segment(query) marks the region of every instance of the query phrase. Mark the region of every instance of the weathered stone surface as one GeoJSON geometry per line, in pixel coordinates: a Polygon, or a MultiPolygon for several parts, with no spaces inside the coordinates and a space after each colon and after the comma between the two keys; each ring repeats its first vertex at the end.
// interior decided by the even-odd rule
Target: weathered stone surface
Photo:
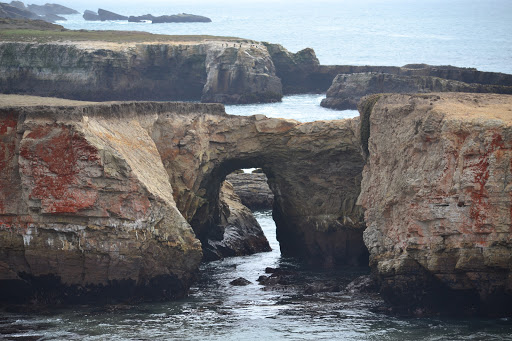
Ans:
{"type": "Polygon", "coordinates": [[[170,176],[178,208],[190,223],[203,245],[209,241],[208,233],[219,224],[221,207],[218,202],[220,186],[227,175],[240,168],[261,167],[269,179],[269,184],[275,197],[273,214],[277,227],[277,235],[283,255],[301,257],[308,261],[322,263],[326,265],[365,263],[366,251],[361,238],[364,227],[361,208],[355,205],[358,194],[363,160],[360,153],[358,120],[322,121],[302,124],[296,121],[279,119],[270,119],[260,115],[249,117],[224,115],[223,109],[206,115],[192,114],[185,115],[171,114],[154,129],[152,134],[170,176]]]}
{"type": "Polygon", "coordinates": [[[280,79],[275,76],[275,70],[265,47],[261,45],[236,42],[200,42],[195,43],[185,42],[154,43],[150,42],[140,44],[136,43],[116,44],[105,42],[74,42],[41,44],[31,43],[0,43],[0,91],[4,93],[13,93],[44,96],[53,96],[82,100],[200,100],[207,102],[240,103],[279,101],[282,96],[280,79]]]}
{"type": "Polygon", "coordinates": [[[315,53],[311,48],[307,48],[295,53],[291,53],[282,46],[278,44],[264,43],[268,50],[276,69],[276,74],[281,80],[284,94],[325,92],[332,82],[333,76],[331,78],[319,77],[320,65],[315,53]]]}
{"type": "Polygon", "coordinates": [[[341,74],[336,77],[327,92],[326,98],[322,100],[321,106],[340,110],[351,109],[357,109],[357,104],[361,98],[367,95],[379,93],[420,93],[443,92],[497,93],[512,94],[512,86],[486,85],[474,83],[466,83],[458,81],[429,76],[420,76],[416,75],[408,76],[397,75],[382,73],[357,73],[355,74],[341,74]]]}
{"type": "Polygon", "coordinates": [[[361,102],[362,125],[369,125],[369,141],[367,133],[363,133],[363,145],[367,144],[369,153],[367,163],[364,169],[360,202],[366,210],[365,219],[368,227],[364,233],[365,242],[370,252],[370,265],[379,282],[381,293],[392,304],[409,311],[420,309],[448,311],[461,313],[510,314],[512,303],[512,95],[438,93],[426,95],[374,95],[361,102]]]}
{"type": "Polygon", "coordinates": [[[230,182],[233,186],[234,191],[240,198],[242,204],[253,210],[271,210],[273,206],[273,202],[274,196],[267,183],[267,176],[263,173],[232,173],[226,177],[226,180],[230,182]]]}
{"type": "Polygon", "coordinates": [[[282,87],[280,79],[275,74],[275,69],[267,50],[264,45],[256,44],[238,44],[234,43],[233,46],[226,47],[218,45],[209,49],[207,53],[206,62],[206,67],[208,76],[203,91],[201,102],[228,103],[247,103],[280,101],[282,97],[282,87]]]}
{"type": "Polygon", "coordinates": [[[245,255],[261,252],[271,251],[271,248],[259,224],[254,217],[249,209],[243,205],[239,198],[235,193],[232,186],[228,181],[224,181],[221,188],[219,197],[220,203],[220,221],[218,225],[212,227],[208,232],[208,238],[207,243],[203,243],[203,259],[207,261],[217,260],[226,257],[245,255]]]}
{"type": "Polygon", "coordinates": [[[164,299],[184,296],[201,258],[201,247],[190,226],[177,209],[172,194],[172,188],[156,147],[147,129],[168,106],[141,103],[133,104],[66,107],[50,107],[0,108],[0,264],[1,300],[21,301],[25,299],[56,302],[62,300],[75,302],[111,299],[141,298],[164,299]]]}

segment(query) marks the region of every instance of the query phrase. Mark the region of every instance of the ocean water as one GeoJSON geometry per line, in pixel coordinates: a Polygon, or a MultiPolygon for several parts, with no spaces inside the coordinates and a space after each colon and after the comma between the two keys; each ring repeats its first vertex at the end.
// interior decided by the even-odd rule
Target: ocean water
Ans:
{"type": "Polygon", "coordinates": [[[512,340],[512,323],[510,319],[475,319],[399,318],[378,311],[383,302],[376,295],[339,292],[308,293],[304,288],[309,284],[321,281],[335,281],[343,287],[355,278],[368,273],[369,269],[347,268],[328,271],[308,268],[289,259],[281,258],[275,234],[275,227],[270,211],[255,213],[274,251],[249,256],[232,258],[201,265],[199,277],[188,298],[175,302],[97,307],[83,306],[55,309],[46,309],[37,313],[0,313],[0,339],[17,340],[212,340],[226,341],[255,340],[359,340],[364,341],[399,340],[433,341],[450,340],[454,341],[475,340],[487,341],[502,340],[512,340]],[[299,279],[289,285],[266,287],[257,283],[258,276],[265,275],[265,267],[280,268],[300,275],[299,279]],[[232,286],[228,282],[240,277],[246,278],[252,283],[243,287],[232,286]]]}

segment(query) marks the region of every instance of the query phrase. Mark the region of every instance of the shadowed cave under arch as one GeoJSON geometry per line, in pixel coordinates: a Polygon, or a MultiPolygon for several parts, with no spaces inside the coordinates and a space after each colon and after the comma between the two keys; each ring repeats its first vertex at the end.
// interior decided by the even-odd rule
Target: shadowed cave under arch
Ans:
{"type": "Polygon", "coordinates": [[[273,217],[276,223],[278,240],[283,255],[297,257],[309,262],[330,266],[339,264],[356,265],[367,264],[367,251],[362,238],[364,227],[362,208],[356,204],[360,188],[361,174],[364,163],[360,148],[358,119],[301,123],[293,120],[271,119],[261,115],[251,116],[232,116],[220,111],[206,114],[173,115],[162,120],[152,132],[164,164],[170,176],[178,209],[192,226],[198,238],[206,246],[211,235],[222,229],[222,218],[219,194],[221,186],[227,175],[237,169],[259,167],[267,176],[269,185],[274,195],[273,217]]]}

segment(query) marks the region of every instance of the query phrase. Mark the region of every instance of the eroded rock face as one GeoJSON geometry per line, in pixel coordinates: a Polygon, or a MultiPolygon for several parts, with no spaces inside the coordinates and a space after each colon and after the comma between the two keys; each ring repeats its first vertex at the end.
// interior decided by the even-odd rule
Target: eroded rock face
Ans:
{"type": "Polygon", "coordinates": [[[274,196],[267,183],[267,178],[265,174],[261,173],[232,173],[225,178],[233,185],[234,192],[239,196],[242,203],[252,210],[271,210],[273,206],[273,202],[274,196]]]}
{"type": "Polygon", "coordinates": [[[0,147],[2,158],[0,162],[0,280],[3,289],[0,295],[2,301],[10,300],[18,302],[29,299],[52,303],[61,301],[84,302],[133,298],[169,299],[184,296],[201,258],[201,247],[190,226],[177,209],[172,194],[172,188],[156,147],[147,130],[148,126],[158,118],[158,110],[150,104],[127,104],[80,107],[33,107],[0,109],[0,147]]]}
{"type": "Polygon", "coordinates": [[[206,61],[206,67],[208,76],[203,91],[202,102],[225,103],[247,103],[280,101],[282,97],[282,87],[280,79],[275,74],[275,69],[271,59],[265,46],[260,44],[254,44],[228,43],[229,47],[217,46],[208,50],[206,61]]]}
{"type": "Polygon", "coordinates": [[[208,243],[208,233],[220,223],[219,189],[226,176],[235,170],[242,168],[261,167],[268,178],[270,187],[275,197],[273,213],[282,254],[328,265],[365,263],[366,251],[361,238],[364,227],[361,208],[356,206],[363,160],[360,153],[358,120],[322,121],[302,124],[296,121],[279,119],[270,119],[260,115],[249,117],[225,115],[223,110],[206,115],[190,114],[185,115],[173,114],[154,127],[152,134],[170,176],[178,208],[190,223],[203,245],[208,243]]]}
{"type": "Polygon", "coordinates": [[[365,219],[368,227],[363,235],[370,253],[370,265],[379,282],[381,293],[392,304],[408,311],[419,309],[498,315],[511,313],[512,301],[512,96],[500,95],[439,93],[428,95],[377,95],[362,101],[360,108],[363,122],[369,122],[368,161],[364,169],[360,202],[366,210],[365,219]]]}
{"type": "Polygon", "coordinates": [[[77,42],[38,44],[34,43],[0,43],[0,89],[2,93],[58,97],[71,99],[99,101],[116,100],[201,100],[205,102],[240,103],[267,102],[279,101],[282,96],[281,82],[275,74],[275,69],[265,46],[226,40],[226,42],[142,43],[115,44],[106,42],[77,42]]]}
{"type": "Polygon", "coordinates": [[[321,106],[341,110],[352,109],[356,109],[357,105],[361,98],[367,95],[381,93],[420,93],[445,92],[497,93],[512,94],[512,86],[488,85],[473,83],[466,83],[454,80],[443,79],[438,77],[414,75],[397,75],[382,73],[357,73],[353,74],[341,74],[336,77],[327,92],[326,98],[322,100],[321,106]]]}
{"type": "Polygon", "coordinates": [[[221,188],[219,197],[220,211],[220,223],[210,228],[208,232],[208,241],[203,246],[204,260],[211,261],[228,257],[246,255],[262,252],[271,251],[271,248],[259,224],[248,207],[243,205],[240,199],[236,194],[230,182],[224,181],[221,188]]]}

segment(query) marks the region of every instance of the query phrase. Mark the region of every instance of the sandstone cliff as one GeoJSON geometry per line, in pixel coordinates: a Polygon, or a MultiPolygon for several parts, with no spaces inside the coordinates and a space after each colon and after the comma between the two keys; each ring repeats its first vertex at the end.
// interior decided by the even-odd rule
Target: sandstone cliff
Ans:
{"type": "Polygon", "coordinates": [[[321,106],[341,110],[352,109],[356,109],[357,105],[361,98],[367,95],[379,93],[420,93],[443,92],[495,93],[512,94],[512,86],[488,85],[473,83],[468,83],[429,76],[410,75],[410,76],[381,73],[357,73],[353,74],[341,74],[336,77],[327,92],[326,98],[322,100],[321,106]]]}
{"type": "Polygon", "coordinates": [[[185,295],[194,272],[201,258],[201,248],[190,226],[177,209],[172,194],[172,188],[155,144],[146,129],[158,116],[158,106],[142,103],[69,107],[1,107],[0,112],[0,148],[2,156],[0,164],[0,279],[3,287],[0,299],[20,301],[29,298],[44,301],[68,300],[74,302],[132,297],[160,299],[181,297],[185,295]]]}
{"type": "Polygon", "coordinates": [[[223,40],[191,37],[187,38],[164,37],[147,34],[137,38],[142,42],[130,42],[131,34],[127,32],[126,42],[88,41],[97,38],[94,32],[71,33],[55,32],[50,34],[68,36],[79,35],[83,41],[62,41],[43,43],[0,42],[0,92],[5,93],[60,97],[72,99],[97,101],[114,100],[201,100],[205,102],[243,103],[279,101],[282,96],[282,87],[268,52],[264,46],[227,38],[223,40]]]}
{"type": "Polygon", "coordinates": [[[235,170],[242,168],[261,167],[267,176],[274,198],[273,216],[277,226],[277,235],[283,255],[301,257],[307,261],[327,264],[356,264],[365,263],[366,250],[361,239],[364,227],[361,208],[355,205],[359,190],[363,159],[360,154],[358,120],[322,121],[301,124],[295,121],[279,119],[269,119],[264,116],[230,116],[219,112],[206,115],[193,113],[186,115],[172,114],[154,129],[152,134],[169,174],[178,208],[191,224],[203,245],[209,243],[209,234],[219,223],[221,210],[218,201],[220,187],[226,176],[235,170]]]}
{"type": "Polygon", "coordinates": [[[374,95],[361,102],[363,146],[367,146],[368,158],[363,174],[362,189],[359,200],[365,209],[365,220],[368,226],[364,234],[365,242],[370,252],[370,265],[380,285],[382,295],[392,304],[408,311],[443,311],[492,314],[511,313],[512,302],[512,96],[498,95],[441,93],[425,95],[374,95]]]}

